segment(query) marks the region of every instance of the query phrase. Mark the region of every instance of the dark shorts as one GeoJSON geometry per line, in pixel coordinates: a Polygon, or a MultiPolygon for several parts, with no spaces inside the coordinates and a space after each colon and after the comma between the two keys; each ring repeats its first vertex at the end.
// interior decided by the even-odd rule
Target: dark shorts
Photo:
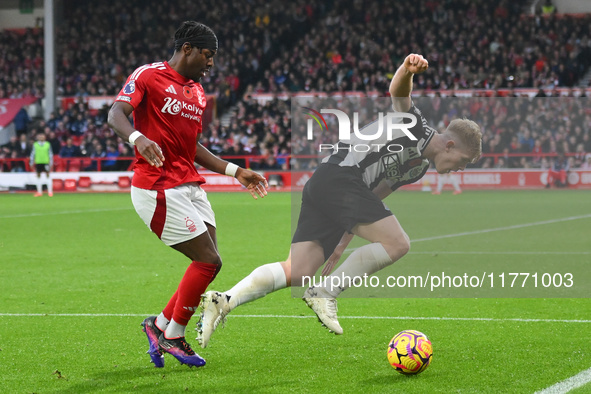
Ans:
{"type": "Polygon", "coordinates": [[[49,164],[35,164],[35,170],[37,174],[39,174],[43,172],[49,173],[49,164]]]}
{"type": "Polygon", "coordinates": [[[324,250],[325,260],[331,255],[345,231],[351,231],[357,224],[373,223],[393,214],[366,185],[362,179],[360,170],[355,167],[341,167],[331,164],[321,164],[304,187],[300,214],[296,231],[293,237],[292,243],[308,241],[319,241],[324,250]]]}

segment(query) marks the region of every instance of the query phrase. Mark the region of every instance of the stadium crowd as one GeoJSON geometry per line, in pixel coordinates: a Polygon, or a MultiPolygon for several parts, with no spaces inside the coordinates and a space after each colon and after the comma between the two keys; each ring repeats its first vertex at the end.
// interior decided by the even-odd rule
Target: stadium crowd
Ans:
{"type": "MultiPolygon", "coordinates": [[[[344,91],[375,92],[385,96],[393,72],[404,56],[411,52],[423,53],[430,63],[429,71],[415,78],[415,90],[480,88],[489,89],[532,87],[549,89],[574,86],[591,64],[591,17],[523,15],[527,1],[433,0],[418,3],[408,0],[393,3],[380,0],[366,4],[360,0],[283,2],[277,1],[219,2],[208,0],[199,3],[133,0],[120,4],[115,13],[110,2],[81,3],[70,0],[64,2],[64,15],[57,32],[57,83],[59,96],[73,96],[116,95],[126,78],[136,67],[156,59],[169,59],[171,52],[171,35],[181,21],[196,15],[214,29],[221,46],[211,73],[202,82],[207,92],[216,96],[218,116],[232,109],[227,127],[215,118],[204,131],[203,144],[217,154],[228,156],[262,155],[268,158],[248,163],[254,168],[288,168],[288,155],[315,154],[314,146],[291,135],[290,103],[279,98],[260,104],[250,96],[255,93],[339,92],[344,91]]],[[[484,153],[591,153],[589,115],[583,113],[577,128],[574,121],[542,121],[542,108],[530,103],[501,105],[478,120],[485,131],[484,153]],[[506,111],[505,119],[498,119],[495,111],[506,111]]],[[[36,132],[46,132],[56,155],[67,157],[103,157],[130,156],[131,150],[106,125],[106,108],[93,112],[80,100],[67,109],[61,108],[48,119],[22,120],[26,125],[17,130],[18,136],[0,149],[0,157],[15,158],[26,157],[36,132]]],[[[0,31],[0,98],[44,97],[42,29],[28,29],[23,33],[0,31]]],[[[530,157],[515,160],[508,157],[504,160],[482,160],[477,166],[544,166],[543,161],[530,157]]],[[[443,124],[462,112],[452,110],[433,121],[443,124]]],[[[315,161],[307,160],[290,164],[313,166],[315,161]]],[[[2,170],[23,170],[17,166],[7,169],[2,170]]],[[[241,164],[245,159],[233,158],[241,164]]]]}

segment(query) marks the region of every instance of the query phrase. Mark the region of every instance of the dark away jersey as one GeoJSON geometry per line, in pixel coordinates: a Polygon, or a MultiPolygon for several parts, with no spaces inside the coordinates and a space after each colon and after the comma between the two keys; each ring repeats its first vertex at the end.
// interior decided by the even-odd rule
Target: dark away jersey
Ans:
{"type": "MultiPolygon", "coordinates": [[[[408,112],[416,117],[417,123],[408,129],[418,140],[411,140],[402,130],[393,129],[392,138],[388,139],[386,131],[386,119],[384,115],[381,136],[366,142],[353,134],[349,140],[339,141],[337,151],[322,161],[324,163],[335,164],[342,167],[349,166],[356,166],[361,170],[364,183],[372,190],[384,179],[393,191],[401,186],[415,182],[424,176],[429,166],[429,160],[422,158],[422,153],[434,134],[438,132],[428,125],[420,110],[413,105],[408,112]]],[[[360,129],[359,133],[363,135],[376,135],[380,126],[377,120],[360,129]]],[[[409,123],[408,117],[404,123],[409,123]]],[[[403,123],[402,121],[394,123],[403,123]]]]}

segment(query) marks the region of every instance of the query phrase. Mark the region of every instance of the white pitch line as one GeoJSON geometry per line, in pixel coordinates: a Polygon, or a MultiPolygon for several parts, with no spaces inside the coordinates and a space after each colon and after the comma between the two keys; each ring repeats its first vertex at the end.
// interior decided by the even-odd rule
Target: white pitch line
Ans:
{"type": "Polygon", "coordinates": [[[588,369],[581,372],[580,373],[540,391],[538,391],[534,394],[563,394],[575,389],[583,386],[590,382],[591,382],[591,368],[588,369]]]}
{"type": "Polygon", "coordinates": [[[509,226],[487,229],[444,235],[422,238],[411,240],[411,243],[416,242],[429,241],[433,240],[457,237],[462,236],[488,233],[492,232],[510,230],[542,225],[558,223],[568,221],[591,218],[591,213],[586,215],[581,215],[543,221],[509,226]]]}
{"type": "Polygon", "coordinates": [[[407,254],[421,254],[425,255],[440,254],[447,254],[470,255],[591,255],[591,252],[570,252],[566,251],[562,252],[552,251],[490,251],[430,251],[414,252],[412,251],[407,254]]]}
{"type": "MultiPolygon", "coordinates": [[[[451,317],[423,317],[401,316],[339,316],[339,319],[358,319],[381,320],[426,320],[449,321],[476,321],[499,322],[532,322],[555,323],[591,323],[591,320],[578,320],[548,319],[535,319],[513,318],[506,318],[502,319],[498,318],[473,318],[451,317]]],[[[316,318],[316,316],[275,315],[229,315],[227,316],[254,318],[316,318]]]]}
{"type": "Polygon", "coordinates": [[[107,212],[111,211],[132,210],[131,206],[126,208],[113,208],[97,209],[81,210],[77,210],[54,212],[50,212],[30,213],[24,214],[8,215],[0,216],[0,219],[14,218],[35,217],[39,216],[60,215],[77,214],[82,213],[86,213],[107,212]]]}
{"type": "MultiPolygon", "coordinates": [[[[425,320],[448,321],[474,321],[497,322],[517,322],[550,323],[579,323],[590,324],[591,320],[561,319],[536,319],[514,318],[491,318],[435,317],[392,316],[339,316],[340,319],[357,319],[380,320],[425,320]]],[[[149,313],[141,314],[84,313],[0,313],[0,317],[94,317],[142,317],[149,316],[149,313]]],[[[308,315],[279,315],[273,314],[265,315],[243,314],[235,314],[228,317],[247,318],[276,318],[299,319],[316,318],[316,316],[308,315]]]]}

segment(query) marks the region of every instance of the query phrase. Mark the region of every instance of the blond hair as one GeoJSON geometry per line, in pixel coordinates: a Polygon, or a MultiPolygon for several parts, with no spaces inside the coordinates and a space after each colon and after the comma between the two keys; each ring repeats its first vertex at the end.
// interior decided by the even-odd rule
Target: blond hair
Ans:
{"type": "Polygon", "coordinates": [[[472,159],[471,163],[475,163],[480,157],[482,153],[482,133],[479,125],[475,121],[464,118],[462,119],[455,119],[451,121],[446,130],[448,132],[464,147],[472,159]]]}

